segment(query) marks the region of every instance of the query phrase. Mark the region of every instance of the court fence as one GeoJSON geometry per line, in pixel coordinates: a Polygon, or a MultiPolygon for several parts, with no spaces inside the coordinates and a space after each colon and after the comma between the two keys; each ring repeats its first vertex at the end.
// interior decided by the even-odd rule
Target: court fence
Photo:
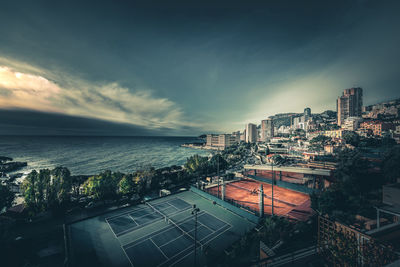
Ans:
{"type": "MultiPolygon", "coordinates": [[[[302,185],[291,183],[283,181],[275,180],[274,186],[275,185],[276,185],[280,187],[292,190],[303,193],[308,194],[310,194],[314,192],[319,192],[319,190],[317,189],[309,188],[302,185]]],[[[252,175],[246,175],[246,177],[265,183],[272,184],[272,180],[270,179],[252,175]]]]}
{"type": "Polygon", "coordinates": [[[225,197],[225,201],[221,199],[220,199],[213,195],[199,189],[191,185],[190,190],[193,192],[209,200],[213,201],[217,204],[236,214],[254,223],[258,224],[258,223],[260,219],[257,215],[257,211],[253,210],[248,207],[245,207],[234,201],[230,199],[226,198],[225,197]]]}

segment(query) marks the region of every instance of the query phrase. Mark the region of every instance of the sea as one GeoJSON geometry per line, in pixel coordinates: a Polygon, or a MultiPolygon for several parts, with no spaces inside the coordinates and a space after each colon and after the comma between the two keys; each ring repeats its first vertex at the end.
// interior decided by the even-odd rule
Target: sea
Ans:
{"type": "Polygon", "coordinates": [[[71,171],[72,175],[88,175],[97,174],[105,170],[118,171],[125,173],[130,173],[147,166],[151,166],[158,168],[176,165],[183,165],[188,157],[197,154],[204,156],[209,155],[210,152],[198,149],[184,147],[180,146],[185,143],[202,142],[196,137],[117,137],[79,136],[0,136],[0,156],[7,156],[12,158],[16,161],[24,161],[28,163],[28,166],[17,171],[25,174],[29,173],[32,169],[38,170],[48,168],[54,168],[58,166],[66,167],[71,171]]]}

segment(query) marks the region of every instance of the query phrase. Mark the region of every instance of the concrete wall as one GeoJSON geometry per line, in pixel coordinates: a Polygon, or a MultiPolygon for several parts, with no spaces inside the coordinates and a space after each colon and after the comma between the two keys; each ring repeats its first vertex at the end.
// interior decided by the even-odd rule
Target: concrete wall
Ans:
{"type": "MultiPolygon", "coordinates": [[[[277,186],[288,189],[307,194],[310,194],[314,192],[318,192],[320,190],[310,188],[300,185],[287,182],[283,181],[280,181],[276,179],[275,181],[277,186]]],[[[249,178],[262,182],[270,184],[272,184],[272,180],[268,179],[269,178],[264,178],[252,175],[247,175],[249,178]]]]}

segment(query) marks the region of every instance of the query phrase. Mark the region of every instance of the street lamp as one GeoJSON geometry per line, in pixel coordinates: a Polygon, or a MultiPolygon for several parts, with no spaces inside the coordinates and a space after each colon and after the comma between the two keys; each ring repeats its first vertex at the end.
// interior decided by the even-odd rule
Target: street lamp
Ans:
{"type": "Polygon", "coordinates": [[[191,214],[194,215],[195,219],[195,226],[194,243],[194,265],[195,267],[197,263],[196,259],[197,253],[197,215],[200,210],[201,209],[197,208],[195,204],[193,204],[193,208],[191,214]]]}

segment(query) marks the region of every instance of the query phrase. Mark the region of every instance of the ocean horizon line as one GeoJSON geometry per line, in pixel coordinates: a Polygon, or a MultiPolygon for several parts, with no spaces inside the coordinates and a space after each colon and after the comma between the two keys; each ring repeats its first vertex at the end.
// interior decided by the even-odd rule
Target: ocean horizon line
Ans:
{"type": "Polygon", "coordinates": [[[0,134],[0,137],[125,137],[129,138],[130,137],[149,138],[164,138],[168,137],[175,138],[199,138],[199,136],[183,136],[185,135],[179,136],[159,135],[41,135],[31,135],[33,134],[25,135],[24,134],[4,135],[0,134]]]}

